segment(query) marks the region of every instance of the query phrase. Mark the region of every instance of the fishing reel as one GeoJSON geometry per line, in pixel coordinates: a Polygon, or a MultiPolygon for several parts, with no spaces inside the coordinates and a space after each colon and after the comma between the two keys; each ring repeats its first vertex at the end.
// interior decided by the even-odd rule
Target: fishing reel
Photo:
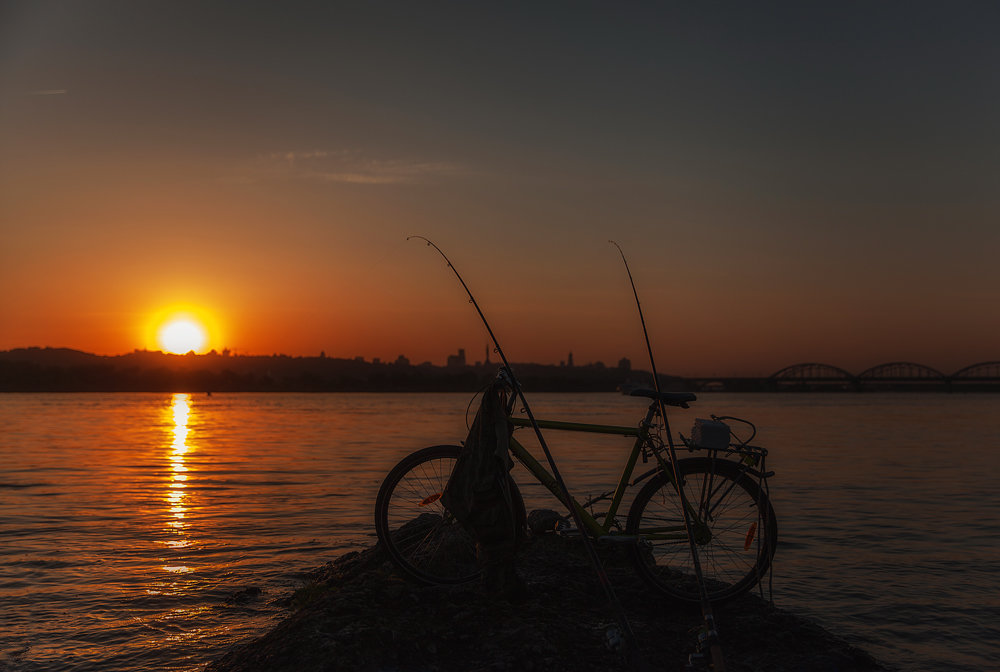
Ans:
{"type": "Polygon", "coordinates": [[[709,618],[703,626],[699,629],[697,639],[696,651],[688,656],[688,660],[685,666],[685,672],[692,672],[700,670],[715,670],[709,652],[712,647],[719,644],[719,636],[717,631],[714,627],[714,619],[709,618]]]}

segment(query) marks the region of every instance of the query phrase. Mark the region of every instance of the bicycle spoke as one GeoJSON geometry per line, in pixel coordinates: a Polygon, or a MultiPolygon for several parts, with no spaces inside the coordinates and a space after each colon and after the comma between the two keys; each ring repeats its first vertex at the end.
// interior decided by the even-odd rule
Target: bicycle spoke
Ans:
{"type": "MultiPolygon", "coordinates": [[[[441,497],[461,450],[461,446],[436,446],[421,450],[405,458],[392,470],[383,482],[376,500],[375,523],[379,539],[395,563],[410,577],[425,583],[459,583],[475,579],[479,574],[475,541],[444,507],[441,497]]],[[[523,525],[524,514],[523,503],[515,484],[511,481],[511,491],[523,525]]]]}
{"type": "MultiPolygon", "coordinates": [[[[680,462],[684,492],[695,519],[694,533],[709,596],[714,601],[733,596],[750,588],[765,570],[773,550],[773,514],[761,525],[762,518],[759,508],[762,496],[754,482],[745,476],[745,471],[736,463],[710,458],[691,458],[680,462]],[[746,549],[747,534],[752,524],[757,542],[746,549]]],[[[685,537],[671,540],[650,538],[644,550],[637,549],[634,555],[640,572],[654,585],[670,596],[697,602],[700,592],[694,574],[688,541],[685,537]]],[[[683,525],[683,517],[676,488],[668,477],[664,476],[646,485],[633,504],[627,527],[628,532],[642,535],[643,531],[683,525]]]]}

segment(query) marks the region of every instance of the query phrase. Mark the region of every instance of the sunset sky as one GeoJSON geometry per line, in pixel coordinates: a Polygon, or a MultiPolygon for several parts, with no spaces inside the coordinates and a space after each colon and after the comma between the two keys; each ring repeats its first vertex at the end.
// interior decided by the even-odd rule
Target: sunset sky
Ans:
{"type": "Polygon", "coordinates": [[[480,360],[488,338],[457,282],[433,250],[405,236],[426,235],[444,249],[475,293],[511,360],[559,363],[572,350],[576,363],[630,357],[636,367],[648,364],[626,272],[608,238],[618,240],[630,260],[661,372],[764,375],[795,362],[819,361],[856,371],[887,361],[912,360],[949,373],[967,364],[1000,358],[1000,9],[996,3],[605,3],[347,2],[0,2],[0,350],[30,346],[69,347],[107,355],[158,347],[154,333],[159,319],[183,307],[207,324],[209,347],[240,352],[443,361],[460,347],[480,360]]]}

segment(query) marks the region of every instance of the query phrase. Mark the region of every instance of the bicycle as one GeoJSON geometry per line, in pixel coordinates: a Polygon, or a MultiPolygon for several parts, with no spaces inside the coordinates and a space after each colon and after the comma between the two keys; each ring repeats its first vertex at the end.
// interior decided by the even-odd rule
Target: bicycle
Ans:
{"type": "MultiPolygon", "coordinates": [[[[635,438],[616,488],[581,504],[574,498],[564,502],[555,479],[513,435],[510,441],[510,454],[567,507],[576,507],[585,528],[582,532],[601,542],[626,544],[638,574],[662,594],[682,602],[698,603],[702,597],[695,577],[678,489],[662,436],[670,431],[666,417],[660,417],[659,405],[687,408],[697,397],[691,393],[671,393],[640,389],[629,394],[652,400],[644,417],[635,427],[538,420],[540,429],[618,435],[635,438]],[[627,489],[646,481],[633,500],[622,528],[618,513],[627,489]],[[632,478],[640,457],[654,460],[656,466],[632,478]],[[593,503],[607,500],[607,511],[593,514],[593,503]]],[[[717,604],[747,592],[767,574],[776,548],[777,521],[767,493],[766,449],[749,445],[756,433],[741,441],[721,420],[733,420],[753,425],[736,417],[713,418],[715,436],[680,438],[685,448],[700,455],[677,460],[709,600],[717,604]]],[[[397,566],[409,577],[426,584],[456,584],[475,580],[480,574],[474,541],[439,501],[462,446],[440,445],[421,449],[402,459],[387,475],[376,498],[375,519],[377,537],[397,566]]],[[[508,476],[516,516],[525,521],[525,504],[513,479],[508,476]]],[[[516,399],[512,396],[506,411],[514,428],[530,426],[530,420],[512,416],[516,399]]]]}

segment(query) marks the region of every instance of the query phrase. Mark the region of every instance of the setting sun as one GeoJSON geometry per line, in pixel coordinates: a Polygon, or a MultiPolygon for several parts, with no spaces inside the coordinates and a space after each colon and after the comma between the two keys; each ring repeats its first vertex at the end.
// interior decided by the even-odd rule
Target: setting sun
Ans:
{"type": "Polygon", "coordinates": [[[162,327],[158,334],[159,342],[165,351],[178,354],[182,354],[192,351],[198,351],[204,347],[206,339],[204,328],[191,319],[182,318],[171,321],[162,327]]]}
{"type": "Polygon", "coordinates": [[[217,312],[202,305],[180,302],[166,305],[148,314],[144,323],[141,337],[144,347],[157,349],[174,354],[186,354],[193,351],[198,354],[202,354],[212,349],[219,348],[224,338],[217,312]]]}

